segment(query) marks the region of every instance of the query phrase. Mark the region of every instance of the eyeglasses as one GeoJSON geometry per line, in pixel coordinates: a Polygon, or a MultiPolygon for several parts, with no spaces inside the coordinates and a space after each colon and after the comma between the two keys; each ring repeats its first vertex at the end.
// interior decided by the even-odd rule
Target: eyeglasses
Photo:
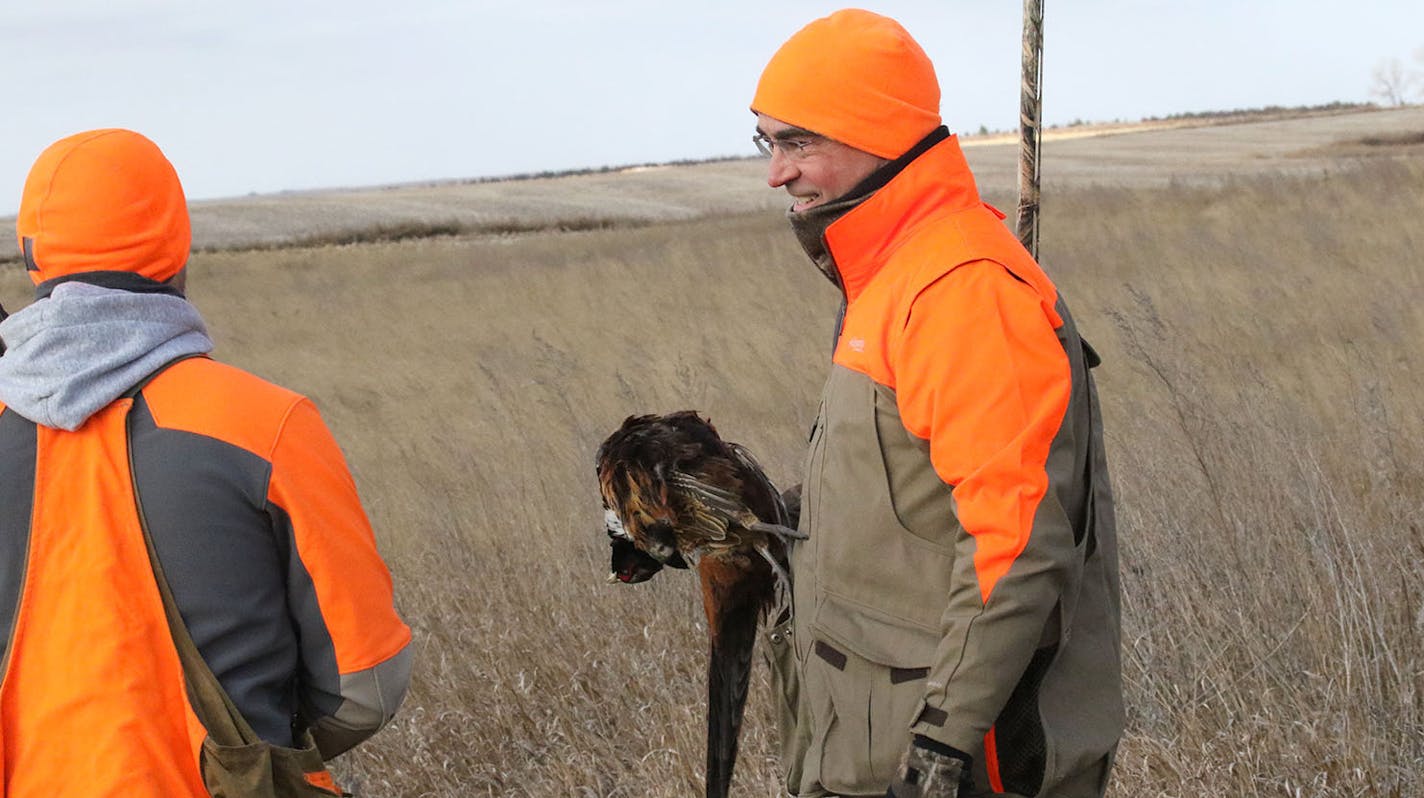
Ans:
{"type": "Polygon", "coordinates": [[[803,158],[810,153],[806,149],[820,141],[819,137],[811,136],[796,138],[772,139],[763,133],[759,132],[753,136],[752,140],[762,157],[771,158],[778,150],[789,159],[796,160],[803,158]]]}

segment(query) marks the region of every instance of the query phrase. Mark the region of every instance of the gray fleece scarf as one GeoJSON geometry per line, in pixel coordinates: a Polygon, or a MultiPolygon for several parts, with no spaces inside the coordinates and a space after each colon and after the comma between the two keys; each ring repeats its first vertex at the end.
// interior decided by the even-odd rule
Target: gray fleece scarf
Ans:
{"type": "Polygon", "coordinates": [[[0,401],[37,425],[72,431],[159,367],[181,356],[208,353],[214,348],[198,310],[181,297],[162,294],[135,293],[74,282],[59,284],[48,298],[37,301],[0,322],[0,336],[8,349],[0,360],[0,401]]]}

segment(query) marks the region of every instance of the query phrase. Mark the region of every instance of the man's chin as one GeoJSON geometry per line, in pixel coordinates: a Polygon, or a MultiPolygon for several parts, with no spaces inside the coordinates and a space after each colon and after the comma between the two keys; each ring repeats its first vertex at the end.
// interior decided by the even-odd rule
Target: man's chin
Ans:
{"type": "Polygon", "coordinates": [[[789,210],[793,213],[802,213],[824,204],[821,197],[819,195],[808,200],[802,201],[795,201],[789,210]]]}

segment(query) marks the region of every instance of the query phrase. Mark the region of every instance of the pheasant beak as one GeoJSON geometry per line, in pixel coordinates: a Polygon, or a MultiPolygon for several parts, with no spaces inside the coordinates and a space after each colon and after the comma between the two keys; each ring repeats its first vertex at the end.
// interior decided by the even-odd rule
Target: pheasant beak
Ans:
{"type": "Polygon", "coordinates": [[[610,535],[611,554],[610,559],[610,572],[607,579],[608,583],[620,582],[624,584],[634,584],[646,581],[662,569],[663,565],[638,548],[627,538],[610,535]]]}

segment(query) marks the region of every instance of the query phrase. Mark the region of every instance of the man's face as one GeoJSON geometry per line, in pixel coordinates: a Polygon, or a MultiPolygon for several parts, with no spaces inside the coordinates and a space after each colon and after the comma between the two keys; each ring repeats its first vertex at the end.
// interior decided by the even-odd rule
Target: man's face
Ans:
{"type": "Polygon", "coordinates": [[[762,114],[758,114],[757,131],[774,143],[768,171],[768,184],[773,188],[785,187],[794,200],[791,210],[798,213],[840,198],[888,161],[877,156],[762,114]]]}

